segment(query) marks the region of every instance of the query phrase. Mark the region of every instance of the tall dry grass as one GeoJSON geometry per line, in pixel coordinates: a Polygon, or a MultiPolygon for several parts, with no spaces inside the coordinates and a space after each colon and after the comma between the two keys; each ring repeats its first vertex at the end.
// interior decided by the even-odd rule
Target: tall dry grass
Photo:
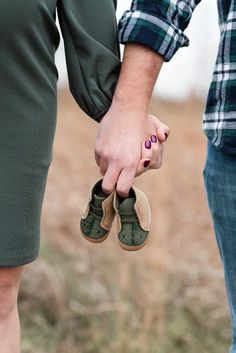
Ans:
{"type": "Polygon", "coordinates": [[[226,352],[230,341],[230,327],[223,281],[223,274],[215,242],[203,187],[202,172],[204,164],[206,142],[201,130],[202,103],[191,100],[183,104],[154,101],[151,110],[171,126],[172,132],[165,150],[165,162],[161,171],[153,171],[137,179],[136,185],[146,192],[151,204],[153,219],[150,240],[145,249],[136,253],[123,252],[118,246],[115,226],[107,242],[100,245],[89,244],[79,235],[79,219],[88,197],[91,186],[99,175],[93,156],[93,148],[97,126],[93,121],[83,115],[73,102],[67,91],[61,91],[59,98],[59,112],[53,162],[49,173],[42,218],[42,237],[40,258],[26,269],[20,293],[20,308],[23,326],[23,353],[30,353],[156,353],[219,353],[226,352]]]}

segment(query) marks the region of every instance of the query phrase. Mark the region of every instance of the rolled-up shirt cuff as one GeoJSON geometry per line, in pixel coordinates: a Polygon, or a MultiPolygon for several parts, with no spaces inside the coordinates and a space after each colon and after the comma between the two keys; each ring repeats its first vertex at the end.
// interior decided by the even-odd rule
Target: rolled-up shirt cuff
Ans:
{"type": "Polygon", "coordinates": [[[189,46],[189,40],[183,32],[179,29],[172,23],[168,22],[168,20],[163,18],[157,17],[145,12],[136,10],[138,11],[126,11],[123,15],[119,22],[119,41],[121,44],[132,43],[139,43],[151,48],[155,51],[162,55],[165,61],[169,61],[174,55],[180,47],[189,46]]]}

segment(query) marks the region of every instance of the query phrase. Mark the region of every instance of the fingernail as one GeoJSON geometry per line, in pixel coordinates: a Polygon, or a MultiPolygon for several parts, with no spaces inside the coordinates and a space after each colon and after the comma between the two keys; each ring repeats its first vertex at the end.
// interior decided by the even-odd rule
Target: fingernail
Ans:
{"type": "Polygon", "coordinates": [[[151,138],[151,142],[156,143],[157,141],[157,136],[156,135],[152,135],[151,138]]]}
{"type": "Polygon", "coordinates": [[[152,148],[151,147],[151,141],[150,140],[146,140],[145,143],[145,147],[148,149],[152,148]]]}
{"type": "Polygon", "coordinates": [[[168,136],[167,132],[166,134],[165,132],[166,141],[168,137],[168,136]]]}
{"type": "Polygon", "coordinates": [[[150,162],[150,160],[145,160],[143,166],[144,164],[144,168],[147,168],[149,166],[150,162]]]}

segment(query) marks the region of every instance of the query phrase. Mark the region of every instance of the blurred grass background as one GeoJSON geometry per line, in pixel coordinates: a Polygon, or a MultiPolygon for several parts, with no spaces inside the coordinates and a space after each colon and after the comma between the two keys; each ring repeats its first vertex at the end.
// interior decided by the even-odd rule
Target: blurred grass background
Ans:
{"type": "Polygon", "coordinates": [[[97,124],[83,114],[77,107],[66,89],[61,89],[59,96],[59,113],[54,148],[54,158],[49,172],[42,217],[42,233],[40,258],[34,263],[26,267],[20,293],[20,310],[22,321],[22,353],[171,353],[227,353],[231,334],[223,278],[223,274],[212,228],[203,185],[202,172],[204,165],[206,141],[201,129],[201,119],[203,103],[190,98],[185,103],[175,103],[153,100],[151,111],[171,127],[172,132],[166,145],[164,165],[161,170],[150,172],[136,179],[136,185],[146,193],[150,201],[153,219],[150,241],[144,249],[136,253],[126,253],[118,247],[115,226],[108,240],[99,245],[90,244],[80,236],[79,220],[88,198],[91,187],[99,175],[93,155],[97,124]]]}

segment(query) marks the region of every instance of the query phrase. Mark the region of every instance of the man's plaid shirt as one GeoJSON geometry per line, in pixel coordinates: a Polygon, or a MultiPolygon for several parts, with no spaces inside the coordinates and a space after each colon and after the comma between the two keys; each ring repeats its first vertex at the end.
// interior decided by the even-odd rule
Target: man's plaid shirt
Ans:
{"type": "MultiPolygon", "coordinates": [[[[218,0],[218,5],[220,29],[221,34],[219,48],[211,84],[208,95],[203,124],[204,131],[212,143],[217,147],[227,152],[236,154],[236,0],[218,0]]],[[[199,4],[201,0],[133,0],[130,10],[125,12],[119,23],[119,41],[124,44],[129,42],[140,43],[152,48],[164,57],[165,61],[169,61],[180,47],[189,46],[189,41],[184,32],[190,20],[195,7],[199,4]]]]}

